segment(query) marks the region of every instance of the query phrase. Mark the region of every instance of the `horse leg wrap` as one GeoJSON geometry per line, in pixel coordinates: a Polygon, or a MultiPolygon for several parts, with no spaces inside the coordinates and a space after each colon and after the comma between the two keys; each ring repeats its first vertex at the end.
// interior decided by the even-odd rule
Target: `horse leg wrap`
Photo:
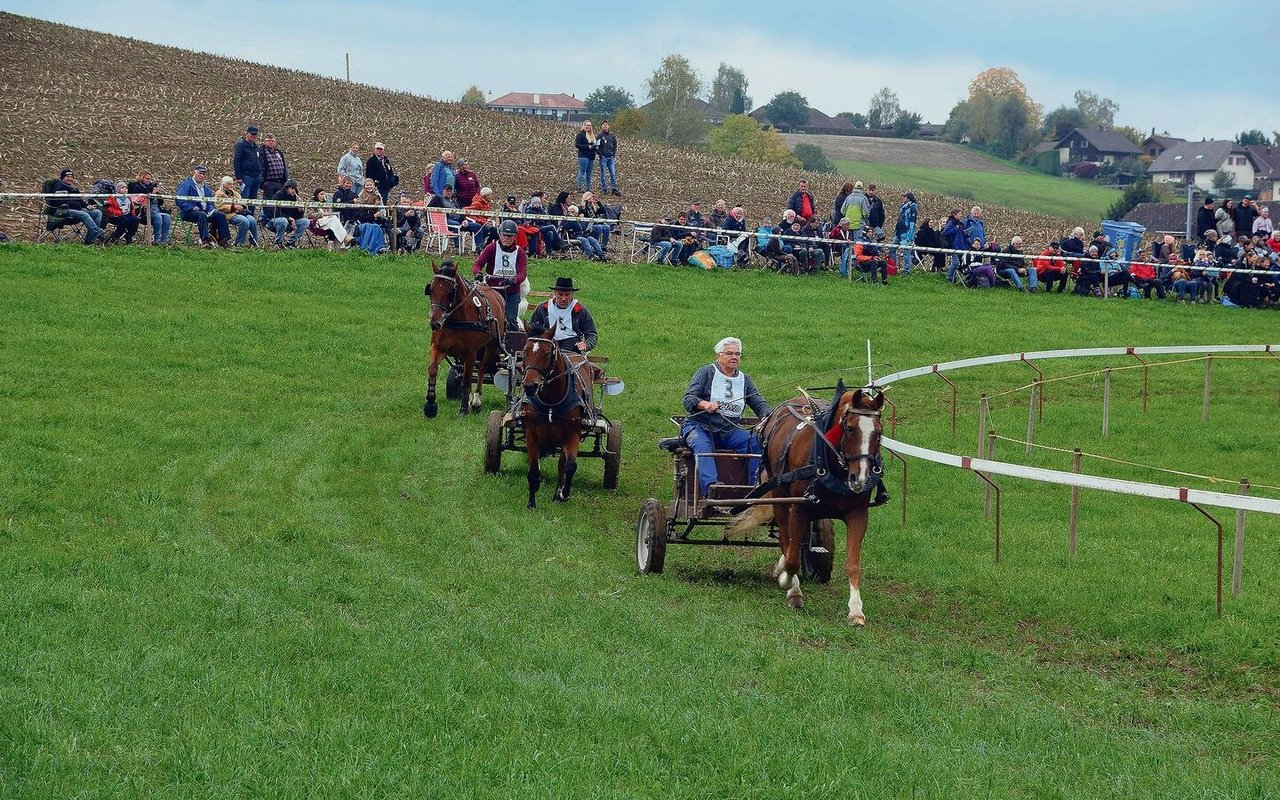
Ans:
{"type": "Polygon", "coordinates": [[[560,501],[568,501],[571,491],[573,478],[576,471],[576,459],[570,459],[566,462],[556,494],[556,499],[560,501]]]}
{"type": "Polygon", "coordinates": [[[424,415],[430,418],[436,417],[438,410],[435,385],[433,384],[429,386],[424,405],[424,415]]]}

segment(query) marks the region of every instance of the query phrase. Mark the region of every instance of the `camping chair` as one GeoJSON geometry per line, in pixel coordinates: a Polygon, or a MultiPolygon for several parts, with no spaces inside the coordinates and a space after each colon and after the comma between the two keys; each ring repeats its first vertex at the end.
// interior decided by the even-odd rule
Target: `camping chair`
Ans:
{"type": "Polygon", "coordinates": [[[628,259],[630,263],[637,263],[637,257],[642,257],[647,262],[652,261],[654,253],[651,244],[651,235],[654,225],[650,223],[638,223],[631,223],[629,239],[630,245],[628,259]]]}
{"type": "Polygon", "coordinates": [[[443,254],[453,241],[461,254],[462,237],[458,230],[449,226],[446,214],[442,211],[428,210],[426,230],[420,248],[425,249],[431,247],[434,243],[438,243],[439,247],[438,253],[443,254]]]}
{"type": "MultiPolygon", "coordinates": [[[[52,205],[52,198],[44,197],[42,204],[35,241],[39,243],[45,241],[57,243],[68,240],[72,237],[78,237],[82,239],[85,234],[84,225],[79,220],[63,217],[60,207],[52,205]]],[[[52,194],[56,179],[48,178],[41,183],[41,192],[46,195],[52,194]]]]}

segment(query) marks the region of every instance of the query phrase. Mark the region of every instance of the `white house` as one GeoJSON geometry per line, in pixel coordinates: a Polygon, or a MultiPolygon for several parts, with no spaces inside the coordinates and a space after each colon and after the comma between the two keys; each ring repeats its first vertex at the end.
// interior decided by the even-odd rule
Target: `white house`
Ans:
{"type": "Polygon", "coordinates": [[[1161,153],[1147,170],[1153,181],[1183,185],[1192,184],[1205,191],[1213,191],[1213,176],[1220,169],[1232,174],[1235,179],[1231,188],[1243,190],[1253,190],[1257,167],[1252,156],[1247,149],[1228,140],[1211,140],[1207,141],[1178,143],[1161,153]]]}

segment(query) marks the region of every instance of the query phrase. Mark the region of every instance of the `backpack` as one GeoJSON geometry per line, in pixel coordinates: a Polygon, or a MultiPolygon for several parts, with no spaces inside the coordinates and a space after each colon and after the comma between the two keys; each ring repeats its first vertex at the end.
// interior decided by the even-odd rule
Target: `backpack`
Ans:
{"type": "Polygon", "coordinates": [[[735,263],[735,259],[737,254],[735,250],[725,245],[713,245],[706,250],[714,261],[714,266],[725,268],[732,268],[735,263]]]}
{"type": "Polygon", "coordinates": [[[108,178],[103,178],[94,182],[86,193],[91,195],[96,194],[103,194],[108,195],[116,193],[116,181],[108,178]]]}

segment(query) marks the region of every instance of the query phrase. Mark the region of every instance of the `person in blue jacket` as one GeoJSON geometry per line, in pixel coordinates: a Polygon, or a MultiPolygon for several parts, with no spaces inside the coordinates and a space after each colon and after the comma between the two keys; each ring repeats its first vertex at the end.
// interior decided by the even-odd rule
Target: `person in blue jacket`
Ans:
{"type": "Polygon", "coordinates": [[[216,210],[213,200],[213,191],[206,181],[207,167],[202,164],[194,167],[192,175],[177,186],[176,194],[179,198],[176,202],[181,217],[184,221],[193,222],[197,225],[202,246],[209,248],[214,246],[210,236],[210,223],[216,226],[219,242],[226,244],[230,242],[229,226],[227,216],[216,210]],[[181,199],[193,196],[200,199],[181,199]]]}
{"type": "MultiPolygon", "coordinates": [[[[948,219],[941,233],[945,246],[949,249],[957,251],[968,251],[968,240],[965,230],[965,225],[961,218],[961,209],[952,209],[948,219]]],[[[947,272],[947,280],[953,284],[956,280],[956,273],[959,267],[962,253],[954,252],[949,254],[949,264],[947,272]]]]}
{"type": "Polygon", "coordinates": [[[245,136],[236,142],[233,158],[233,171],[235,179],[242,183],[241,195],[244,200],[255,199],[262,182],[263,168],[263,160],[261,150],[257,143],[258,127],[251,125],[246,128],[245,136]]]}

